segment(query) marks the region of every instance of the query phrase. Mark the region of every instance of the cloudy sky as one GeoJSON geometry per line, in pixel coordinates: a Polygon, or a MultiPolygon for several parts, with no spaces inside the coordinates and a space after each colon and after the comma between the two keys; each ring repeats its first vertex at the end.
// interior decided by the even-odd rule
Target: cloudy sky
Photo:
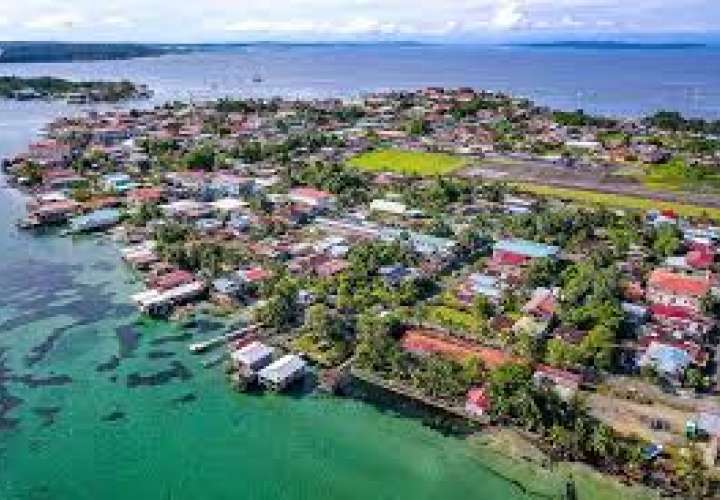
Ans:
{"type": "Polygon", "coordinates": [[[412,39],[421,40],[479,40],[566,35],[587,36],[685,33],[691,36],[720,32],[720,1],[716,0],[264,0],[0,0],[0,40],[56,40],[167,41],[324,40],[412,39]]]}

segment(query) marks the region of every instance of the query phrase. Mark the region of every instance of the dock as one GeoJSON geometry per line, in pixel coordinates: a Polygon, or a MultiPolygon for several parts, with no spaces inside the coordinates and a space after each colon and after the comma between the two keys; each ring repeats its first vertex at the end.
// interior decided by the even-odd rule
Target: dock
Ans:
{"type": "Polygon", "coordinates": [[[258,329],[257,325],[252,325],[242,329],[227,333],[217,337],[215,337],[204,342],[194,343],[189,346],[189,351],[194,354],[199,354],[216,347],[238,339],[246,335],[254,332],[258,329]]]}

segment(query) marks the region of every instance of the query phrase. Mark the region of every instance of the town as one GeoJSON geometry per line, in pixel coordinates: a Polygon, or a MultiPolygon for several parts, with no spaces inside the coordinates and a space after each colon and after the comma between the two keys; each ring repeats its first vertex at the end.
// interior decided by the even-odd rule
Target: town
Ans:
{"type": "Polygon", "coordinates": [[[314,370],[323,386],[340,391],[347,378],[361,379],[482,425],[511,425],[521,429],[551,456],[586,462],[605,472],[678,494],[700,496],[717,487],[720,422],[718,354],[720,214],[720,123],[690,120],[666,111],[638,120],[618,120],[547,109],[505,94],[467,88],[379,93],[348,100],[223,99],[205,103],[171,103],[148,110],[111,111],[55,120],[26,152],[3,162],[5,173],[31,197],[20,228],[72,235],[108,231],[125,263],[143,278],[145,289],[129,298],[143,314],[179,321],[203,303],[219,315],[241,317],[246,325],[194,350],[226,349],[232,383],[282,391],[314,370]]]}

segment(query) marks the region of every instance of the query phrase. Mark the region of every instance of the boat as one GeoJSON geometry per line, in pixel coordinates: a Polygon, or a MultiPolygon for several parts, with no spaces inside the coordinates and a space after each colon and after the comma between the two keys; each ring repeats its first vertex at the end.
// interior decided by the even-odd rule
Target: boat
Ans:
{"type": "Polygon", "coordinates": [[[255,83],[261,83],[264,81],[261,75],[257,74],[255,74],[252,79],[252,82],[255,83]]]}

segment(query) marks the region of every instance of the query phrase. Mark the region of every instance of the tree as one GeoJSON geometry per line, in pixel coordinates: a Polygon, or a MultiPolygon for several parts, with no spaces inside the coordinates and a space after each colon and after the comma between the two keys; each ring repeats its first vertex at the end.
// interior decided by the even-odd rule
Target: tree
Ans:
{"type": "Polygon", "coordinates": [[[263,306],[258,309],[257,314],[257,319],[262,323],[279,331],[290,327],[297,320],[298,308],[297,298],[298,296],[298,288],[297,283],[293,280],[288,278],[284,278],[274,285],[272,294],[263,306]]]}
{"type": "Polygon", "coordinates": [[[676,474],[682,485],[684,493],[690,498],[704,498],[708,491],[708,480],[701,451],[697,447],[694,446],[680,449],[673,457],[673,464],[676,474]]]}
{"type": "Polygon", "coordinates": [[[209,171],[213,170],[215,165],[216,157],[213,147],[209,145],[202,145],[197,147],[185,155],[183,159],[183,163],[187,168],[204,170],[209,171]]]}
{"type": "Polygon", "coordinates": [[[533,260],[528,270],[528,284],[532,287],[547,287],[554,286],[558,283],[560,275],[560,265],[558,259],[543,258],[533,260]]]}
{"type": "Polygon", "coordinates": [[[653,234],[653,238],[652,247],[655,255],[661,259],[676,254],[682,245],[682,234],[677,226],[673,224],[662,224],[656,228],[653,234]]]}
{"type": "Polygon", "coordinates": [[[475,318],[479,320],[486,320],[494,315],[495,307],[485,295],[479,295],[474,298],[472,305],[472,312],[475,318]]]}

